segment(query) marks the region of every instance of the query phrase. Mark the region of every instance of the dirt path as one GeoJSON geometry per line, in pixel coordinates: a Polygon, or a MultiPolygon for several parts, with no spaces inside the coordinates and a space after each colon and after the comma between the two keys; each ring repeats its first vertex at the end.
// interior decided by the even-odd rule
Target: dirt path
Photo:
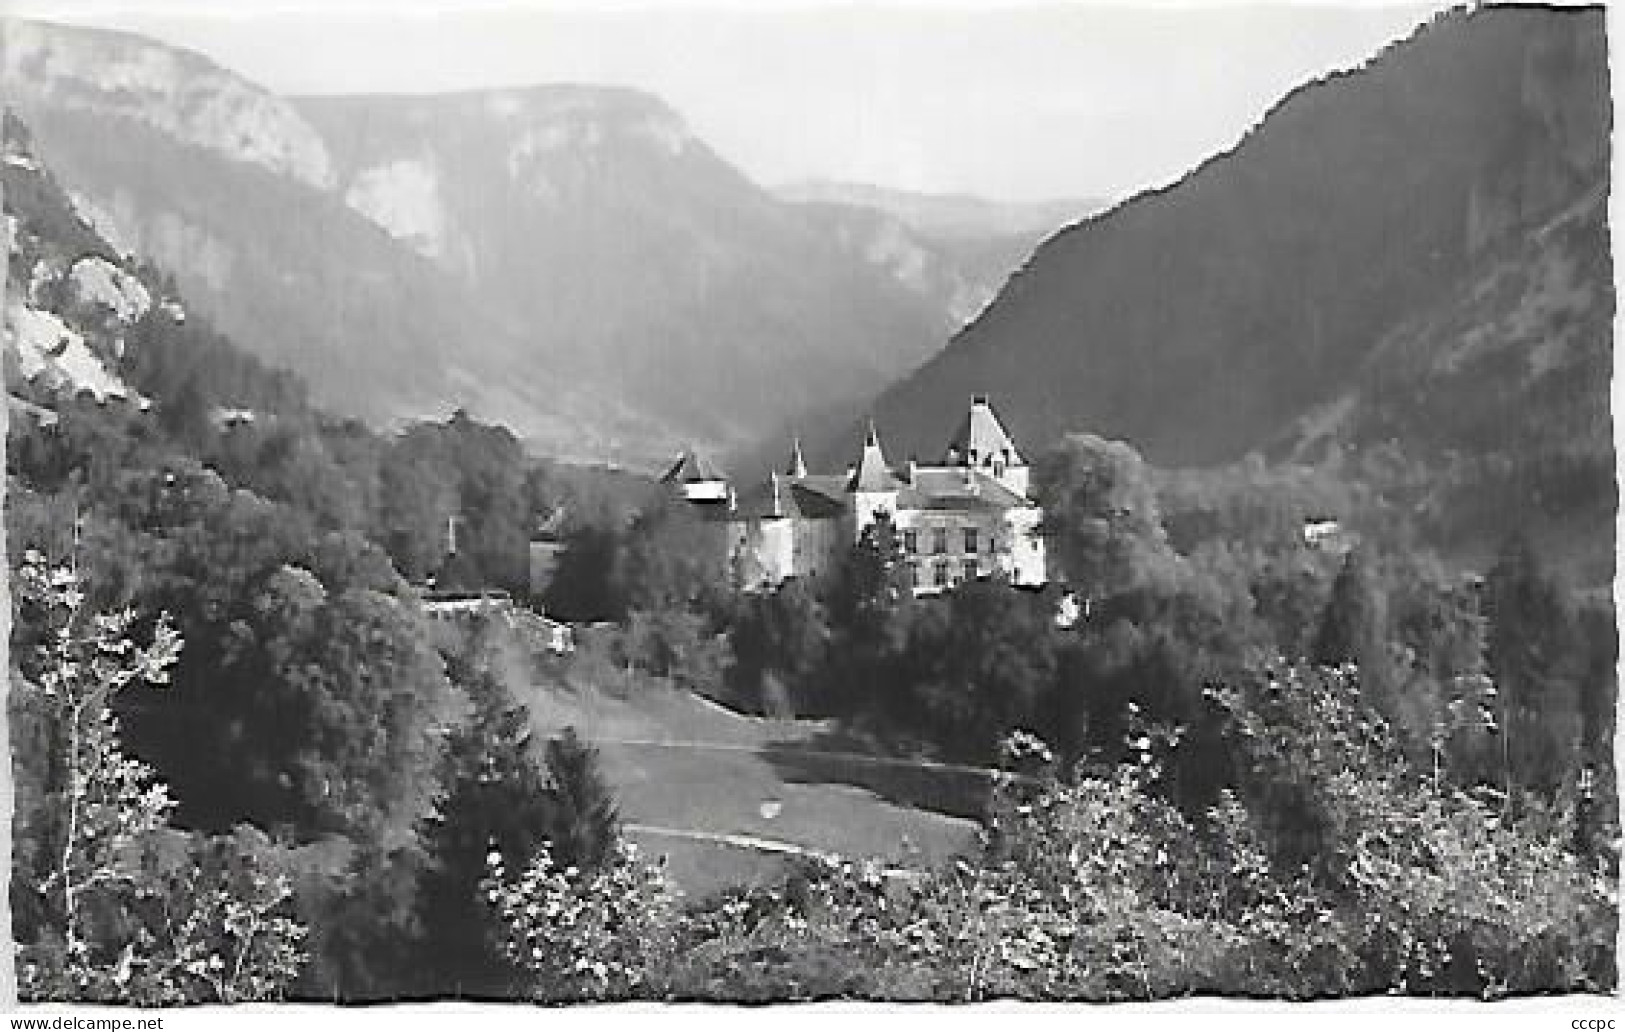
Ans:
{"type": "MultiPolygon", "coordinates": [[[[734,848],[769,854],[817,859],[832,862],[841,862],[843,858],[835,854],[802,846],[792,843],[750,835],[709,832],[672,828],[636,823],[626,823],[622,827],[628,834],[673,839],[734,848]]],[[[923,872],[907,868],[887,867],[880,872],[886,877],[909,879],[921,877],[923,872]]]]}
{"type": "MultiPolygon", "coordinates": [[[[786,755],[870,766],[981,776],[991,780],[1002,776],[1017,781],[1034,781],[1030,776],[989,768],[953,763],[848,752],[807,749],[788,743],[780,747],[786,755]]],[[[639,738],[618,738],[598,737],[591,740],[597,744],[632,747],[664,748],[747,753],[762,755],[774,749],[773,744],[726,743],[639,738]]]]}

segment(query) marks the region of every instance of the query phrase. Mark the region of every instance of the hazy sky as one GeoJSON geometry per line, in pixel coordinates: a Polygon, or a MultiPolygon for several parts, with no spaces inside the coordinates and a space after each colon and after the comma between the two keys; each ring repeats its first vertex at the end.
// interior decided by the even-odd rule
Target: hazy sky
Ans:
{"type": "Polygon", "coordinates": [[[528,2],[446,4],[429,0],[303,0],[8,0],[17,13],[128,29],[201,51],[265,86],[284,92],[412,92],[566,81],[632,85],[655,92],[677,108],[704,139],[762,183],[833,177],[929,191],[966,191],[996,198],[1113,197],[1169,181],[1210,154],[1228,147],[1285,92],[1332,69],[1356,65],[1444,4],[1298,3],[1282,6],[1223,4],[1114,6],[1057,0],[1022,3],[817,2],[752,4],[528,2]]]}

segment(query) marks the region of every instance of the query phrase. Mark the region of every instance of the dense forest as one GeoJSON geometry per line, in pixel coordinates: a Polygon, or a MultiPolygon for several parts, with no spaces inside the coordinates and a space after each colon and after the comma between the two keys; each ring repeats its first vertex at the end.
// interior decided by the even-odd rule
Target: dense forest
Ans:
{"type": "Polygon", "coordinates": [[[9,551],[16,583],[11,708],[18,791],[13,909],[24,996],[170,1002],[292,994],[321,998],[450,991],[459,984],[423,970],[422,937],[439,934],[448,909],[433,879],[467,846],[436,804],[472,791],[504,757],[527,779],[524,807],[492,803],[532,837],[511,842],[517,859],[573,809],[548,798],[574,798],[571,777],[596,786],[584,746],[564,741],[533,750],[481,637],[431,626],[419,602],[424,585],[528,592],[528,543],[538,521],[566,512],[608,521],[642,490],[628,478],[535,462],[508,431],[458,415],[384,436],[315,409],[297,378],[267,369],[185,310],[166,276],[114,251],[79,219],[61,189],[31,154],[26,126],[6,118],[4,200],[18,231],[8,270],[18,296],[9,317],[50,311],[129,387],[123,396],[96,397],[70,383],[10,376],[15,408],[7,448],[9,551]],[[123,316],[74,296],[69,272],[90,258],[120,269],[159,302],[123,316]],[[222,958],[243,960],[241,978],[224,978],[208,965],[222,958]],[[464,546],[449,550],[451,522],[464,546]]]}
{"type": "Polygon", "coordinates": [[[49,312],[128,387],[121,397],[14,375],[6,517],[15,598],[10,709],[17,794],[11,898],[24,997],[157,1004],[287,998],[359,1000],[462,995],[532,999],[873,997],[967,1001],[1005,996],[1115,1000],[1215,991],[1305,997],[1372,992],[1485,996],[1613,988],[1619,829],[1611,752],[1616,641],[1611,605],[1574,594],[1528,541],[1510,536],[1481,577],[1462,577],[1383,517],[1383,504],[1321,470],[1244,464],[1224,474],[1154,471],[1128,444],[1075,433],[1041,454],[1034,470],[1051,556],[1072,586],[1030,591],[986,579],[922,600],[903,587],[898,536],[880,519],[826,578],[739,594],[709,523],[644,480],[534,460],[511,433],[460,414],[383,433],[323,414],[295,378],[266,369],[191,313],[161,272],[117,253],[87,227],[9,118],[0,174],[18,238],[8,268],[17,317],[49,312]],[[809,859],[776,878],[702,898],[681,897],[627,840],[593,744],[570,733],[539,739],[523,703],[535,680],[562,680],[500,621],[433,622],[422,605],[426,587],[496,590],[576,622],[606,624],[570,663],[625,671],[622,691],[695,692],[747,712],[827,718],[862,749],[892,757],[953,760],[988,772],[977,791],[936,802],[979,821],[978,844],[947,866],[897,869],[861,858],[809,859]],[[89,258],[134,278],[153,302],[138,313],[86,302],[73,273],[89,258]],[[1302,521],[1331,505],[1373,514],[1354,548],[1311,548],[1302,521]],[[543,522],[563,535],[563,554],[544,598],[529,599],[529,540],[543,522]]]}

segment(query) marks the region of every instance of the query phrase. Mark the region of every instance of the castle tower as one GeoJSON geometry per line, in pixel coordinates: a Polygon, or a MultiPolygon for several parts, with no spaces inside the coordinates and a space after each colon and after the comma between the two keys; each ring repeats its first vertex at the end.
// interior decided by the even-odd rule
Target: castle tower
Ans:
{"type": "Polygon", "coordinates": [[[808,477],[808,468],[804,459],[799,436],[793,438],[791,456],[785,471],[785,475],[793,479],[802,479],[808,477]]]}
{"type": "Polygon", "coordinates": [[[1029,487],[1029,468],[995,413],[985,395],[973,395],[968,413],[949,445],[945,464],[985,473],[1015,493],[1026,498],[1029,487]]]}
{"type": "Polygon", "coordinates": [[[854,533],[859,536],[879,512],[896,513],[898,492],[904,486],[887,465],[875,426],[871,419],[862,453],[846,485],[855,521],[854,533]]]}
{"type": "Polygon", "coordinates": [[[727,503],[730,499],[730,489],[726,477],[715,463],[690,448],[683,453],[676,462],[661,478],[661,483],[679,490],[684,498],[693,503],[727,503]]]}

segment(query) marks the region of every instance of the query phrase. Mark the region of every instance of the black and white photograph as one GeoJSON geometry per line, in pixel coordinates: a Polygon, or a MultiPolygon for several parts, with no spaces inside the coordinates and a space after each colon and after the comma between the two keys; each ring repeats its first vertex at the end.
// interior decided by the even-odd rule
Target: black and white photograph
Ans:
{"type": "Polygon", "coordinates": [[[0,0],[0,278],[4,336],[9,774],[8,1009],[52,1015],[229,1005],[415,1004],[479,1002],[499,1020],[561,1020],[600,1004],[1046,1005],[1095,1022],[1156,1001],[1252,1001],[1286,1009],[1384,1000],[1503,1009],[1556,998],[1563,1029],[1618,1002],[1617,665],[1610,36],[1616,11],[1581,5],[1387,3],[474,0],[0,0]]]}

